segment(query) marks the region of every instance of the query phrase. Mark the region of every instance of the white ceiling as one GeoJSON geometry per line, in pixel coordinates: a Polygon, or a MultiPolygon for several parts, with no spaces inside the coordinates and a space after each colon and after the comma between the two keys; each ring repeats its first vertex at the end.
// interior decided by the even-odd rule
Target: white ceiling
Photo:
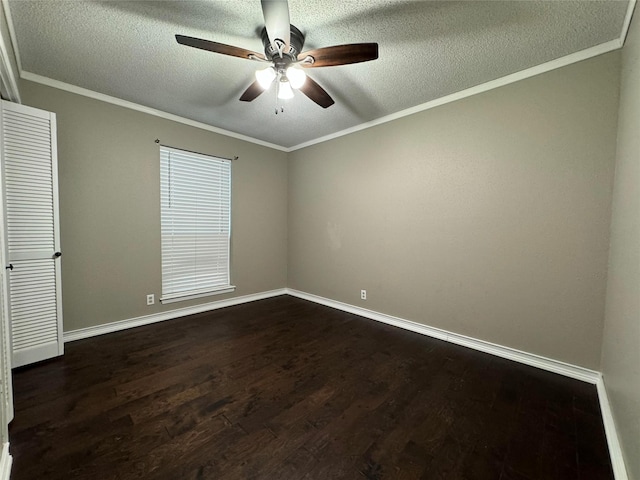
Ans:
{"type": "Polygon", "coordinates": [[[8,0],[22,70],[288,148],[368,122],[516,72],[621,38],[629,1],[425,1],[369,0],[365,1],[289,0],[291,22],[306,34],[305,50],[344,43],[379,42],[379,60],[366,63],[306,70],[337,102],[325,111],[298,91],[294,99],[284,102],[285,114],[274,115],[275,93],[267,91],[250,104],[237,100],[253,79],[258,63],[182,46],[175,41],[175,33],[197,37],[263,52],[258,32],[264,24],[259,0],[151,1],[8,0]]]}

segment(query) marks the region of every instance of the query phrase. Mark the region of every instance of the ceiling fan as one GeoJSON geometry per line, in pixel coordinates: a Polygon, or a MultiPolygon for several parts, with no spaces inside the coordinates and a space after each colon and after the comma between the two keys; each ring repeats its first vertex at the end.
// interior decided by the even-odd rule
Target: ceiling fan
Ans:
{"type": "Polygon", "coordinates": [[[366,43],[348,44],[315,49],[302,52],[305,36],[298,28],[290,24],[288,4],[287,0],[261,0],[265,26],[262,30],[261,37],[264,47],[264,55],[250,50],[202,39],[180,35],[176,35],[177,42],[184,45],[226,55],[262,62],[269,65],[262,69],[256,71],[256,80],[241,94],[240,101],[251,102],[272,85],[275,80],[276,86],[277,98],[286,99],[294,97],[293,89],[297,89],[323,108],[327,108],[335,103],[329,94],[316,82],[307,76],[303,69],[350,64],[378,59],[378,43],[366,43]]]}

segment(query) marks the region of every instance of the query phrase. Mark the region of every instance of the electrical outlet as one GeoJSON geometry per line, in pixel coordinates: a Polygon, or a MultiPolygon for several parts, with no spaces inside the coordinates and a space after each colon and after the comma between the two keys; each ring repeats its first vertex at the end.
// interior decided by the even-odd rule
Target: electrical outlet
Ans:
{"type": "Polygon", "coordinates": [[[154,294],[148,294],[146,297],[147,301],[147,305],[153,305],[155,302],[154,294]]]}
{"type": "Polygon", "coordinates": [[[366,290],[361,290],[361,298],[362,300],[366,300],[367,298],[367,294],[366,290]]]}

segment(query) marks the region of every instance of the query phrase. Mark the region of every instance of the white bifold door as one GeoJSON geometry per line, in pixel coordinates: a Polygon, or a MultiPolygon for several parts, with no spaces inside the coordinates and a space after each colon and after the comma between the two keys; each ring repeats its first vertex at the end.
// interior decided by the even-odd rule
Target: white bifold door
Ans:
{"type": "Polygon", "coordinates": [[[13,103],[2,101],[0,124],[0,154],[3,191],[5,284],[7,288],[6,295],[12,353],[12,366],[17,367],[63,354],[61,287],[57,173],[57,155],[55,114],[13,103]]]}

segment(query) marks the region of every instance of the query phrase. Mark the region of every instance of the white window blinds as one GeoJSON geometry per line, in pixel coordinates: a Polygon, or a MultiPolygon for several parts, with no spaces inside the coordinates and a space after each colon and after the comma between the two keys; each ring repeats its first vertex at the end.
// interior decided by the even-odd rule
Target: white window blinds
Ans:
{"type": "Polygon", "coordinates": [[[162,291],[163,303],[231,290],[229,269],[230,249],[231,164],[229,160],[203,155],[162,146],[160,150],[161,192],[162,291]]]}

